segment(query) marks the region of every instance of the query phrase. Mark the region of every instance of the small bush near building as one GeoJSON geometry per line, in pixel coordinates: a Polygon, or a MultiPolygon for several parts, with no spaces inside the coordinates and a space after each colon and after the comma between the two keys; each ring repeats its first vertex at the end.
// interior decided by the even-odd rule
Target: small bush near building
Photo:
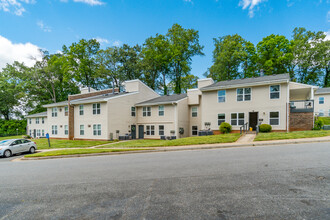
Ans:
{"type": "Polygon", "coordinates": [[[232,127],[229,123],[223,122],[222,122],[219,128],[221,133],[226,133],[224,134],[229,133],[232,131],[232,127]]]}
{"type": "Polygon", "coordinates": [[[261,124],[259,128],[259,131],[262,132],[271,132],[272,130],[272,126],[268,124],[261,124]]]}
{"type": "Polygon", "coordinates": [[[320,118],[319,118],[315,121],[313,130],[321,130],[324,125],[324,121],[320,118]]]}

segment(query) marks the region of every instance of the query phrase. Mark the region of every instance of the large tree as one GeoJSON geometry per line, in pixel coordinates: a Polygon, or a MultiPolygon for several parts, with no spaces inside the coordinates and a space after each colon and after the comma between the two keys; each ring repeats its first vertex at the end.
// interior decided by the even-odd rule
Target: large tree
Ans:
{"type": "Polygon", "coordinates": [[[167,36],[169,40],[170,44],[171,58],[171,78],[175,83],[175,88],[174,92],[178,94],[182,93],[182,78],[189,74],[191,68],[192,58],[197,55],[204,55],[203,51],[203,46],[200,45],[199,40],[199,32],[193,29],[185,29],[178,24],[174,24],[168,31],[167,36]]]}
{"type": "Polygon", "coordinates": [[[100,43],[95,39],[86,40],[82,39],[77,43],[73,43],[69,48],[64,45],[63,50],[65,56],[68,60],[69,67],[75,80],[84,86],[88,87],[92,87],[96,89],[100,87],[98,83],[98,72],[99,74],[98,68],[99,68],[97,60],[97,54],[100,49],[100,43]]]}
{"type": "Polygon", "coordinates": [[[126,44],[123,44],[119,49],[119,55],[120,69],[121,73],[127,80],[140,79],[141,79],[142,75],[141,62],[141,54],[140,56],[141,50],[141,46],[137,45],[133,46],[130,46],[126,44]]]}

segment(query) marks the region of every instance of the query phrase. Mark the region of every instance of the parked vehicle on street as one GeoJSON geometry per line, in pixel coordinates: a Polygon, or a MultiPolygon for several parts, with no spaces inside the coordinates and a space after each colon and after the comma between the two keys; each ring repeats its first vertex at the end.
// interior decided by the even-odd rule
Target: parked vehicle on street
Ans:
{"type": "Polygon", "coordinates": [[[5,157],[7,158],[12,156],[13,155],[20,153],[28,152],[32,153],[32,154],[36,152],[37,148],[37,147],[36,143],[26,139],[7,139],[9,140],[4,140],[0,141],[0,156],[5,157]]]}

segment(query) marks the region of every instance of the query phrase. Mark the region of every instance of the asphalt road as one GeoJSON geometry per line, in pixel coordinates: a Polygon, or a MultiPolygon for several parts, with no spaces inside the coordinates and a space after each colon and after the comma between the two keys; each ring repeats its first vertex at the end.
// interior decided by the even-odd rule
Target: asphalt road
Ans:
{"type": "Polygon", "coordinates": [[[4,161],[0,163],[1,176],[0,181],[0,219],[188,219],[323,219],[330,219],[330,143],[307,144],[258,147],[252,147],[155,153],[146,153],[78,158],[59,159],[35,161],[15,162],[4,161]]]}

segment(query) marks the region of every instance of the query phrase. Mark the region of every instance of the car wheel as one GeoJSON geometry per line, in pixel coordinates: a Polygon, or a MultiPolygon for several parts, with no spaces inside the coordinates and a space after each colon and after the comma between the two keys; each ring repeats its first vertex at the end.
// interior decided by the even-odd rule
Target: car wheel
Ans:
{"type": "Polygon", "coordinates": [[[4,153],[4,157],[7,158],[11,157],[12,156],[12,152],[10,150],[6,150],[4,153]]]}
{"type": "Polygon", "coordinates": [[[31,154],[35,153],[35,148],[33,147],[31,147],[29,151],[31,154]]]}

